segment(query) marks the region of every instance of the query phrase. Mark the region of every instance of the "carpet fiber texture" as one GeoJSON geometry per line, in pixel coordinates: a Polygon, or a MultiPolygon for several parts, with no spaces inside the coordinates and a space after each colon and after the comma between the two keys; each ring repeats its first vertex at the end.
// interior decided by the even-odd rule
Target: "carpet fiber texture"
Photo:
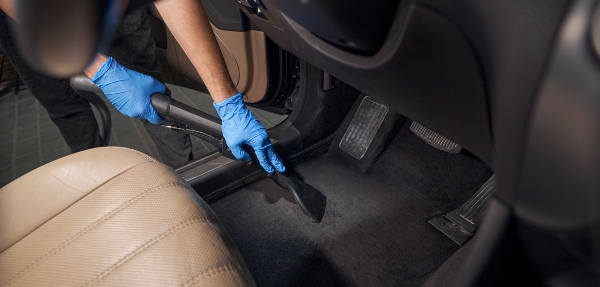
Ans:
{"type": "MultiPolygon", "coordinates": [[[[325,216],[320,224],[311,223],[294,202],[291,194],[275,185],[270,179],[265,179],[248,186],[211,205],[237,244],[259,286],[419,286],[460,247],[426,222],[430,217],[456,209],[473,194],[493,174],[487,166],[468,154],[448,154],[430,147],[410,132],[407,124],[401,129],[381,158],[367,174],[350,167],[331,152],[321,157],[298,165],[294,168],[306,181],[328,196],[325,216]]],[[[443,278],[436,278],[437,282],[443,282],[443,278]]]]}

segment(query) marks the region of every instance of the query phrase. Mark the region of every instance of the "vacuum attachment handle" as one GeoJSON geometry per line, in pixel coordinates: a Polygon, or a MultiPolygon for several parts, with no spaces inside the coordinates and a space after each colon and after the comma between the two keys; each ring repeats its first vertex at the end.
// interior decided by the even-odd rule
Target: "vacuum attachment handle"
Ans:
{"type": "Polygon", "coordinates": [[[218,118],[201,111],[179,102],[164,94],[156,93],[152,95],[151,101],[154,108],[160,116],[166,119],[170,119],[176,122],[188,125],[190,127],[199,130],[208,134],[223,139],[221,124],[221,120],[218,118]]]}

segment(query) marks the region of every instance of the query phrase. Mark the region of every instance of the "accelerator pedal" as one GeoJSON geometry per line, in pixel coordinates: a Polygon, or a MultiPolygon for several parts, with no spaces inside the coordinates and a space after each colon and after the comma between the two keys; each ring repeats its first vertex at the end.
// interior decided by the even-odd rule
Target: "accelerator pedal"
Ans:
{"type": "Polygon", "coordinates": [[[430,219],[428,222],[451,239],[461,246],[469,240],[473,236],[476,229],[480,223],[483,214],[487,207],[488,202],[496,188],[496,176],[494,173],[490,178],[467,202],[457,209],[440,216],[430,219]]]}
{"type": "Polygon", "coordinates": [[[389,108],[369,97],[364,97],[344,135],[339,145],[340,149],[344,151],[359,160],[363,158],[380,126],[388,112],[389,108]]]}
{"type": "Polygon", "coordinates": [[[455,143],[431,130],[418,123],[413,121],[409,129],[416,135],[430,145],[438,149],[449,153],[456,154],[460,152],[462,148],[461,146],[455,143]]]}

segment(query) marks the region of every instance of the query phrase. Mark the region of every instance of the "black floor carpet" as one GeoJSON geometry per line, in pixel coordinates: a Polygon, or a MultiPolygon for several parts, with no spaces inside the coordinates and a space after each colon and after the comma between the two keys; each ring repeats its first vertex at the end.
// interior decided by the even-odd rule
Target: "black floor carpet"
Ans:
{"type": "Polygon", "coordinates": [[[453,155],[436,150],[419,140],[405,126],[394,139],[387,151],[371,171],[365,174],[352,169],[332,154],[301,164],[295,168],[305,181],[323,192],[327,197],[327,210],[321,224],[312,224],[294,203],[290,194],[276,186],[270,179],[264,179],[212,204],[213,208],[238,246],[259,286],[420,286],[448,258],[458,250],[458,246],[426,222],[431,217],[457,208],[473,194],[491,175],[491,171],[481,162],[466,154],[453,155]]]}

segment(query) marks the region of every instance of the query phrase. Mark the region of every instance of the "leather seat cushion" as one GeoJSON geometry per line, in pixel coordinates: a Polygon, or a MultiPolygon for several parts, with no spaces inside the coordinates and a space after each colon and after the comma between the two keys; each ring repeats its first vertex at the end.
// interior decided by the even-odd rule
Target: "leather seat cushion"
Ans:
{"type": "Polygon", "coordinates": [[[254,286],[254,282],[239,252],[208,205],[199,197],[195,191],[170,168],[138,152],[122,148],[109,147],[85,151],[60,159],[23,176],[0,190],[0,282],[0,286],[71,286],[94,285],[117,286],[254,286]]]}

